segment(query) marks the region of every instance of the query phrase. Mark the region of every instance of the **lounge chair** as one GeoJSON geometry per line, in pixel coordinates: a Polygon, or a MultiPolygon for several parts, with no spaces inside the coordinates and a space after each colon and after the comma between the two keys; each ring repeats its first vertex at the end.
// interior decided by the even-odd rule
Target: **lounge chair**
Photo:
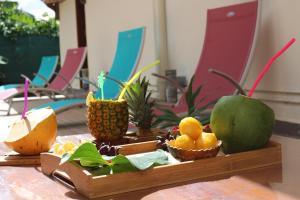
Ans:
{"type": "MultiPolygon", "coordinates": [[[[118,37],[118,42],[116,51],[113,63],[110,70],[108,74],[109,76],[117,79],[125,83],[132,75],[136,69],[137,65],[138,65],[143,47],[144,35],[145,28],[143,26],[142,28],[138,28],[121,32],[119,32],[118,37]]],[[[85,105],[85,98],[74,98],[72,99],[66,99],[58,101],[53,101],[35,108],[36,109],[47,107],[51,107],[57,113],[61,112],[74,107],[85,105]]],[[[112,99],[116,98],[120,91],[120,88],[118,84],[111,80],[107,79],[104,85],[105,99],[112,99]]],[[[101,95],[96,93],[96,97],[97,96],[101,95]]]]}
{"type": "MultiPolygon", "coordinates": [[[[257,0],[252,2],[212,9],[207,10],[206,32],[202,52],[195,73],[195,77],[193,85],[194,89],[204,84],[201,94],[197,97],[196,102],[199,102],[205,95],[207,98],[196,106],[199,108],[225,95],[232,95],[236,90],[234,86],[226,80],[208,72],[209,67],[227,73],[234,79],[241,84],[243,84],[245,80],[251,60],[255,44],[259,18],[259,4],[257,0]]],[[[176,113],[182,113],[187,111],[187,105],[183,94],[175,106],[167,106],[176,113]]],[[[160,110],[156,109],[155,113],[157,116],[161,114],[160,110]]]]}
{"type": "MultiPolygon", "coordinates": [[[[73,90],[71,83],[77,74],[80,70],[83,64],[86,57],[86,47],[80,47],[82,48],[68,49],[64,62],[61,69],[56,75],[54,79],[53,79],[51,83],[47,82],[46,87],[30,87],[29,92],[34,94],[37,96],[46,95],[54,99],[56,94],[69,95],[67,90],[73,90]]],[[[17,96],[24,93],[24,88],[15,88],[11,89],[8,89],[0,93],[0,100],[4,100],[9,101],[8,116],[13,102],[13,97],[17,96]]],[[[47,79],[43,78],[45,81],[47,79]]]]}
{"type": "MultiPolygon", "coordinates": [[[[58,56],[43,56],[41,60],[41,63],[38,72],[34,74],[35,76],[30,83],[31,87],[44,87],[54,74],[55,70],[57,66],[58,60],[58,56]]],[[[23,84],[8,84],[0,86],[0,92],[2,92],[4,90],[20,87],[23,87],[23,84]]]]}

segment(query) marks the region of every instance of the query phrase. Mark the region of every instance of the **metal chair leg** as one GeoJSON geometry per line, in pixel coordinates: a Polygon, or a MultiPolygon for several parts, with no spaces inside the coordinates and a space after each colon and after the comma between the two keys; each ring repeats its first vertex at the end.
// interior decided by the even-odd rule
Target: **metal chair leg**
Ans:
{"type": "Polygon", "coordinates": [[[13,103],[13,99],[11,99],[13,98],[9,99],[9,105],[8,110],[6,115],[9,116],[10,115],[10,111],[13,103]]]}

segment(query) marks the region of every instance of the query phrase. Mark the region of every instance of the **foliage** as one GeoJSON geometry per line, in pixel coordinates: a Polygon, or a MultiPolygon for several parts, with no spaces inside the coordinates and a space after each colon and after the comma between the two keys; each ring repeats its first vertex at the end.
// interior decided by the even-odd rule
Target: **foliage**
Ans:
{"type": "Polygon", "coordinates": [[[215,104],[217,100],[214,100],[208,103],[202,107],[198,109],[198,104],[202,103],[206,98],[206,96],[202,97],[197,103],[196,100],[202,90],[204,86],[205,85],[200,85],[199,87],[194,90],[193,89],[194,76],[192,76],[192,77],[187,90],[184,94],[185,99],[187,104],[187,109],[186,113],[181,113],[180,115],[167,108],[163,108],[158,105],[156,105],[157,108],[163,112],[163,114],[157,117],[153,124],[153,126],[160,126],[161,128],[165,128],[175,126],[177,126],[183,118],[188,117],[188,116],[197,118],[203,124],[208,124],[209,122],[210,116],[201,116],[202,113],[210,107],[210,106],[215,104]]]}
{"type": "Polygon", "coordinates": [[[116,173],[133,171],[144,170],[156,165],[163,165],[169,163],[168,158],[164,151],[160,150],[153,152],[148,153],[141,156],[137,156],[131,155],[130,156],[118,155],[114,157],[106,157],[106,158],[99,153],[95,145],[95,144],[87,142],[78,147],[78,149],[72,154],[64,154],[61,160],[60,164],[65,164],[63,163],[79,160],[81,166],[90,168],[94,168],[92,170],[93,174],[102,175],[107,174],[112,174],[116,173]]]}
{"type": "Polygon", "coordinates": [[[58,37],[58,27],[59,29],[58,22],[54,19],[50,18],[49,20],[37,20],[31,15],[23,11],[17,9],[17,4],[12,2],[5,1],[0,3],[0,33],[5,37],[9,38],[13,40],[20,36],[29,36],[34,35],[39,36],[58,37]]]}

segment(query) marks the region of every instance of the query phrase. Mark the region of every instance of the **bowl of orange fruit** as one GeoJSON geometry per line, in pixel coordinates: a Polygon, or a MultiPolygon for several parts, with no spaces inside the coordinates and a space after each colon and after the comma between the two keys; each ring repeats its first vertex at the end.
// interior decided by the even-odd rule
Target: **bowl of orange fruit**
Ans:
{"type": "Polygon", "coordinates": [[[194,160],[204,158],[215,157],[218,153],[220,149],[222,142],[216,138],[215,134],[213,133],[204,132],[202,124],[196,119],[192,117],[187,117],[182,119],[179,125],[179,131],[180,135],[173,140],[166,142],[168,150],[171,154],[173,156],[183,161],[194,160]]]}

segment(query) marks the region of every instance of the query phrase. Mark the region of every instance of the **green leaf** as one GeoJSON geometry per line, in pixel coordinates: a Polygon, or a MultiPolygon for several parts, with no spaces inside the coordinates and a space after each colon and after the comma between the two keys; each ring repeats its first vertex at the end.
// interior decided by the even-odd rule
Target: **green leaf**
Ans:
{"type": "Polygon", "coordinates": [[[69,162],[75,160],[80,160],[81,163],[82,161],[83,166],[88,167],[95,167],[95,165],[108,165],[108,162],[102,158],[95,145],[92,143],[87,142],[79,146],[75,152],[72,155],[68,154],[63,155],[62,160],[61,158],[60,164],[65,164],[63,163],[69,162]]]}
{"type": "Polygon", "coordinates": [[[186,102],[188,106],[188,107],[192,107],[193,105],[192,97],[193,93],[192,87],[195,76],[193,75],[188,86],[188,89],[185,95],[186,102]]]}
{"type": "Polygon", "coordinates": [[[144,170],[149,168],[153,166],[154,165],[162,165],[167,164],[169,163],[168,158],[168,157],[164,151],[162,150],[156,150],[158,151],[146,153],[142,154],[130,155],[126,157],[130,162],[133,166],[140,170],[144,170]]]}
{"type": "Polygon", "coordinates": [[[112,171],[115,175],[115,173],[128,172],[137,171],[138,169],[133,165],[131,163],[125,156],[121,155],[117,155],[113,160],[112,158],[112,164],[111,162],[112,166],[111,165],[112,169],[112,171]]]}
{"type": "Polygon", "coordinates": [[[201,91],[203,87],[203,85],[200,85],[192,95],[193,104],[194,104],[197,97],[201,91]]]}
{"type": "Polygon", "coordinates": [[[79,158],[80,162],[80,165],[84,167],[98,167],[103,165],[103,163],[104,165],[103,160],[99,159],[97,159],[89,157],[81,157],[79,158]]]}
{"type": "Polygon", "coordinates": [[[93,168],[87,170],[94,176],[108,175],[112,173],[111,171],[111,167],[106,165],[98,168],[93,168]]]}

